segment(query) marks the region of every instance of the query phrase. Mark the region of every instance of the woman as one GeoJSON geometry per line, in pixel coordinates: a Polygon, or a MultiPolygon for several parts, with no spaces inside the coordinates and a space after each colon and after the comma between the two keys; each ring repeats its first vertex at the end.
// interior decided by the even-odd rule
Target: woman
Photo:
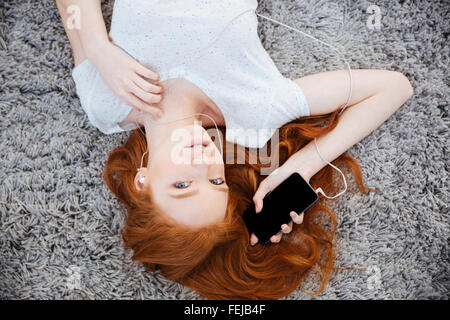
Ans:
{"type": "MultiPolygon", "coordinates": [[[[311,271],[317,270],[323,280],[315,295],[323,290],[333,268],[333,240],[337,218],[321,199],[304,214],[292,212],[292,218],[298,225],[283,225],[280,233],[270,239],[278,245],[259,245],[255,234],[249,235],[240,215],[254,201],[258,212],[262,209],[264,196],[295,171],[315,188],[319,186],[330,195],[336,192],[332,171],[319,156],[311,139],[316,138],[321,154],[330,161],[349,164],[361,192],[370,191],[363,184],[357,161],[343,153],[386,121],[413,94],[408,78],[398,72],[383,70],[353,70],[353,93],[347,108],[338,119],[337,114],[348,98],[349,84],[347,70],[325,72],[292,80],[282,76],[257,37],[256,0],[193,1],[115,1],[109,37],[103,20],[99,1],[62,1],[57,2],[74,53],[75,67],[72,73],[82,105],[92,124],[107,134],[144,127],[145,135],[136,129],[124,145],[115,149],[109,156],[103,177],[110,190],[127,206],[128,214],[123,233],[125,246],[134,250],[133,260],[142,262],[149,271],[159,269],[164,276],[196,290],[209,299],[271,299],[285,296],[297,288],[311,271]],[[281,166],[266,177],[261,174],[262,164],[224,163],[224,156],[236,151],[227,147],[223,156],[205,130],[215,124],[221,126],[227,142],[255,149],[274,144],[281,166]],[[71,29],[66,22],[74,18],[69,13],[74,3],[81,18],[79,28],[71,29]],[[194,154],[206,155],[214,161],[189,161],[194,154]],[[328,216],[331,228],[324,227],[322,212],[328,216]],[[174,137],[181,135],[190,139],[180,145],[174,137]],[[272,140],[273,129],[278,129],[279,142],[272,140]],[[174,162],[174,149],[179,161],[174,162]]],[[[237,157],[245,160],[251,151],[238,148],[237,157]]]]}

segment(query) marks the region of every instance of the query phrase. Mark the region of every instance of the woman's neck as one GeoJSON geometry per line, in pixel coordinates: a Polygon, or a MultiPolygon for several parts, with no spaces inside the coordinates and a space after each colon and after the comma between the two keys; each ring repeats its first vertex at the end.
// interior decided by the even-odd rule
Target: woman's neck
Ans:
{"type": "Polygon", "coordinates": [[[198,113],[206,114],[214,118],[218,118],[212,111],[209,99],[199,92],[199,88],[189,82],[182,79],[170,79],[162,82],[163,90],[161,103],[154,105],[162,109],[165,114],[160,118],[156,119],[148,113],[144,112],[140,112],[138,116],[140,125],[144,126],[148,145],[149,154],[158,147],[159,144],[170,138],[171,134],[175,129],[199,123],[204,127],[210,126],[212,122],[208,117],[198,115],[198,113]]]}

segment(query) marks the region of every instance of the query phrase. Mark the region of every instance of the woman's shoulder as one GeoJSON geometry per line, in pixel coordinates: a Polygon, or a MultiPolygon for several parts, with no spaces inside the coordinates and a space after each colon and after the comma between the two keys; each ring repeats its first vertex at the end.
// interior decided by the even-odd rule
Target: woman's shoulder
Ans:
{"type": "Polygon", "coordinates": [[[124,103],[110,90],[93,64],[87,58],[74,67],[71,73],[75,84],[75,90],[80,102],[82,108],[86,114],[91,124],[97,128],[102,132],[106,134],[110,134],[132,129],[125,129],[119,125],[130,112],[133,108],[124,103]]]}

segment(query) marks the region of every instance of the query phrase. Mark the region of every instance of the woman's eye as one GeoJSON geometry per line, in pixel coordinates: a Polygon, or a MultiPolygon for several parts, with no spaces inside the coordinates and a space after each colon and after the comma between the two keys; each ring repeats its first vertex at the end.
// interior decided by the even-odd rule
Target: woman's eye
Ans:
{"type": "Polygon", "coordinates": [[[186,188],[190,185],[191,182],[187,181],[183,181],[185,182],[178,182],[174,184],[175,188],[177,188],[181,189],[186,188]]]}
{"type": "Polygon", "coordinates": [[[210,180],[213,184],[218,185],[222,184],[224,183],[224,179],[220,179],[220,178],[218,179],[212,179],[210,180]]]}

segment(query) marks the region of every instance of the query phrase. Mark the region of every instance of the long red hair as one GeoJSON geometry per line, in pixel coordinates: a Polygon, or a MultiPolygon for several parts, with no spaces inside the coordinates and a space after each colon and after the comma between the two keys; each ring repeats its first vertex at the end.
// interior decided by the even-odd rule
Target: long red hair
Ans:
{"type": "MultiPolygon", "coordinates": [[[[135,189],[134,180],[141,158],[147,147],[146,137],[138,130],[134,130],[124,145],[115,148],[108,157],[103,178],[108,187],[127,208],[127,216],[122,233],[125,247],[134,251],[133,260],[141,262],[148,271],[159,270],[163,276],[193,289],[209,299],[276,299],[286,296],[300,286],[307,294],[316,295],[323,291],[333,270],[334,255],[333,240],[337,224],[336,214],[326,205],[327,200],[322,197],[305,213],[303,223],[297,226],[277,244],[250,246],[248,232],[242,218],[242,213],[250,204],[259,184],[265,177],[260,172],[262,164],[225,164],[225,177],[230,190],[225,221],[200,228],[191,228],[175,223],[156,205],[150,187],[140,193],[135,189]],[[319,275],[318,289],[312,292],[303,289],[303,281],[313,271],[319,275]]],[[[281,165],[292,155],[313,139],[332,130],[338,123],[338,110],[326,115],[302,117],[284,125],[279,131],[279,164],[281,165]]],[[[326,166],[309,180],[313,188],[321,187],[326,194],[333,195],[340,191],[343,185],[331,166],[326,166]]],[[[345,153],[331,162],[336,166],[340,167],[348,180],[343,164],[350,168],[360,192],[376,191],[364,186],[360,166],[354,158],[345,153]]],[[[226,152],[242,152],[243,148],[227,148],[226,152]]],[[[235,156],[248,158],[250,150],[235,156]]]]}

